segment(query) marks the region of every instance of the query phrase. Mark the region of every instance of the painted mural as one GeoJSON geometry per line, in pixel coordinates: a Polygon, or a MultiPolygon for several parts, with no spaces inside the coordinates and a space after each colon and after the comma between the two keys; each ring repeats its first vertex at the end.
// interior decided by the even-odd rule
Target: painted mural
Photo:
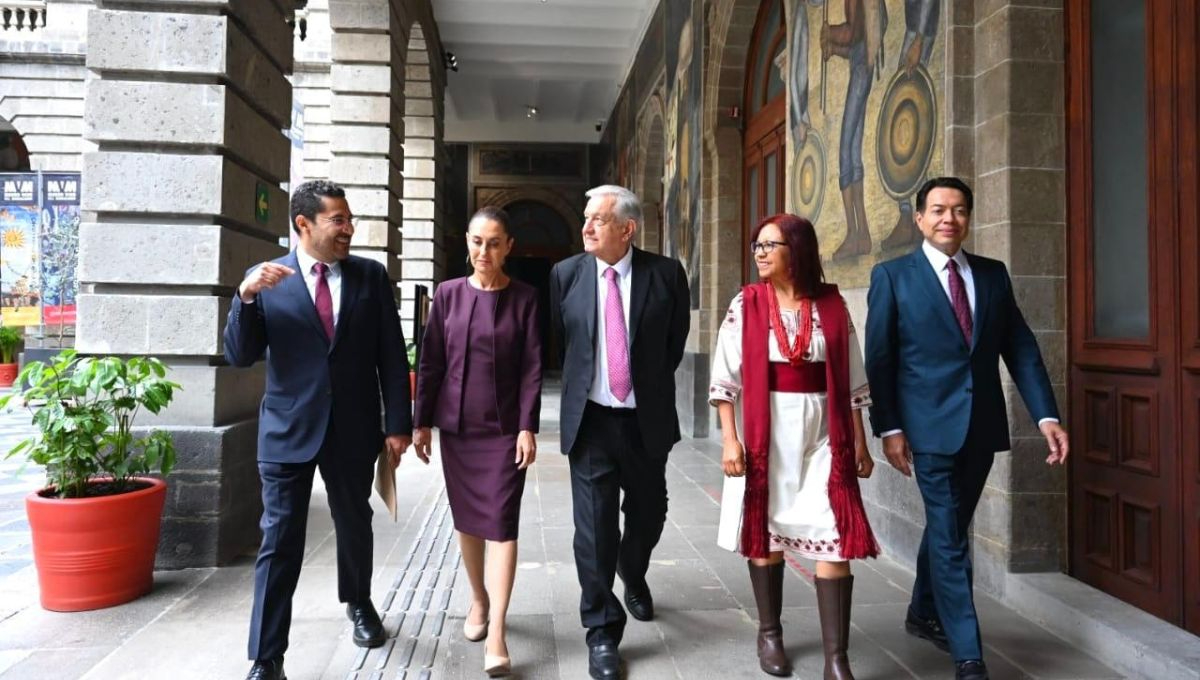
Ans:
{"type": "Polygon", "coordinates": [[[702,88],[703,0],[664,0],[665,35],[679,37],[665,41],[665,85],[666,99],[664,185],[666,189],[664,205],[663,253],[681,261],[688,276],[692,297],[692,308],[699,308],[700,235],[701,98],[702,88]]]}
{"type": "Polygon", "coordinates": [[[789,134],[788,203],[792,211],[811,219],[818,230],[827,279],[846,287],[867,286],[870,269],[876,262],[903,254],[921,242],[913,217],[912,197],[924,179],[941,173],[944,166],[942,97],[938,87],[944,82],[945,51],[933,51],[939,37],[941,0],[786,0],[789,43],[788,84],[788,128],[789,134]]]}

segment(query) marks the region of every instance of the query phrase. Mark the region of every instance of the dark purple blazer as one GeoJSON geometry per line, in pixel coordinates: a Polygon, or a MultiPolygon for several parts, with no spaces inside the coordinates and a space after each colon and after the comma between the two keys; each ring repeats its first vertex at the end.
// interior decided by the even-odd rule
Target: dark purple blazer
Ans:
{"type": "MultiPolygon", "coordinates": [[[[464,398],[464,378],[473,305],[482,298],[473,292],[466,277],[442,282],[436,289],[422,343],[417,379],[415,427],[432,427],[456,433],[461,430],[464,398]]],[[[514,279],[499,295],[494,296],[495,303],[491,316],[494,327],[495,387],[501,432],[514,435],[523,429],[538,433],[540,412],[542,372],[537,289],[514,279]]]]}

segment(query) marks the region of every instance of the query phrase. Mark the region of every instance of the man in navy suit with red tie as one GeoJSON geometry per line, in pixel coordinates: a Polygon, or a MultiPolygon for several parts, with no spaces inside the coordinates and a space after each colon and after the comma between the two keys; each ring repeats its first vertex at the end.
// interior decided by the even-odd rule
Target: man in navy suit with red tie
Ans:
{"type": "Polygon", "coordinates": [[[891,465],[908,477],[914,470],[925,508],[926,524],[916,566],[916,577],[905,630],[952,653],[958,680],[987,680],[973,593],[968,528],[997,451],[1010,449],[1006,405],[998,368],[1001,357],[1049,446],[1048,464],[1064,464],[1069,450],[1068,436],[1061,426],[1052,389],[1036,340],[1018,308],[1009,276],[1004,263],[964,252],[961,247],[968,234],[973,203],[971,188],[955,177],[930,179],[916,194],[916,218],[925,242],[911,254],[875,266],[869,288],[865,361],[872,397],[871,424],[891,465]]]}
{"type": "Polygon", "coordinates": [[[326,488],[336,533],[339,601],[346,603],[356,646],[377,647],[386,641],[385,629],[370,599],[373,545],[369,499],[377,454],[385,445],[394,467],[411,442],[412,425],[409,368],[391,282],[382,264],[348,254],[355,222],[342,189],[329,181],[313,181],[295,188],[289,216],[301,242],[293,253],[250,269],[234,298],[224,336],[225,357],[231,365],[246,367],[267,356],[267,381],[259,420],[258,461],[264,508],[260,525],[264,535],[256,563],[254,599],[247,654],[254,662],[246,680],[284,680],[283,656],[288,644],[292,599],[303,559],[306,522],[314,473],[319,469],[326,488]]]}

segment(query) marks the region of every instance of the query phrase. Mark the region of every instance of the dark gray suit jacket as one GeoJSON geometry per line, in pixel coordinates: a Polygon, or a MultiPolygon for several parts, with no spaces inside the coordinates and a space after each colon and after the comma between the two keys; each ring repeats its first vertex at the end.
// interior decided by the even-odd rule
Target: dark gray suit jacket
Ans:
{"type": "MultiPolygon", "coordinates": [[[[675,404],[675,371],[682,359],[690,322],[690,298],[686,276],[681,264],[676,260],[634,248],[629,312],[630,364],[637,405],[636,411],[644,446],[648,452],[665,456],[681,436],[675,404]]],[[[591,388],[594,373],[597,300],[597,269],[595,256],[583,252],[556,264],[551,273],[550,305],[553,323],[562,338],[563,393],[561,407],[561,446],[563,453],[569,453],[574,445],[591,388]]]]}

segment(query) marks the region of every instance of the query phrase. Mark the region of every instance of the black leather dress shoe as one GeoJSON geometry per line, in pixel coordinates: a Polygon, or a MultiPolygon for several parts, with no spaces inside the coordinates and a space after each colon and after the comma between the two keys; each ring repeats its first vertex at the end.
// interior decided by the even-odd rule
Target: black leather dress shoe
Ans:
{"type": "Polygon", "coordinates": [[[631,615],[636,619],[640,621],[651,621],[654,617],[654,606],[652,597],[648,587],[639,591],[626,586],[624,594],[624,601],[627,608],[631,615]]]}
{"type": "Polygon", "coordinates": [[[362,603],[351,603],[347,605],[347,616],[353,623],[353,641],[356,646],[371,648],[382,646],[386,641],[386,633],[380,618],[370,600],[362,603]]]}
{"type": "Polygon", "coordinates": [[[988,670],[982,660],[968,660],[956,663],[956,680],[989,680],[988,670]]]}
{"type": "Polygon", "coordinates": [[[283,670],[283,657],[278,658],[265,660],[256,660],[248,674],[245,680],[287,680],[283,670]]]}
{"type": "Polygon", "coordinates": [[[916,637],[930,641],[938,648],[945,652],[949,652],[948,640],[940,622],[935,619],[923,619],[916,616],[909,609],[905,623],[905,628],[907,633],[916,637]]]}
{"type": "Polygon", "coordinates": [[[605,680],[620,678],[620,658],[617,646],[610,644],[602,644],[589,647],[589,675],[596,680],[605,680]]]}

